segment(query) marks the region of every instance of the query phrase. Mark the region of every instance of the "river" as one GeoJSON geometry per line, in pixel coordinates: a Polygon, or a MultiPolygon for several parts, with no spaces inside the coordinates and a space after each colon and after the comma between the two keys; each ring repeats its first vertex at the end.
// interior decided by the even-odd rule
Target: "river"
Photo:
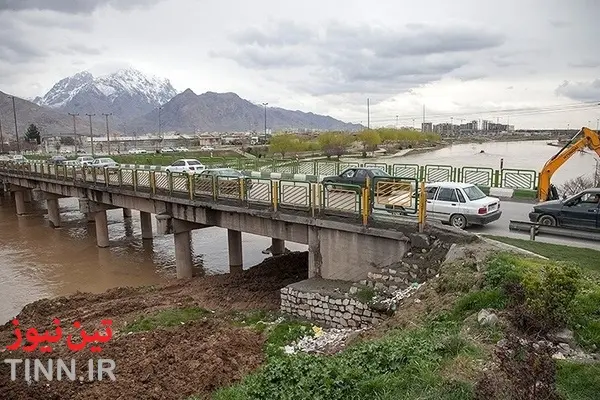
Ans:
{"type": "MultiPolygon", "coordinates": [[[[139,213],[134,210],[132,219],[124,221],[121,210],[110,210],[108,214],[111,248],[101,249],[96,246],[94,227],[78,210],[77,199],[60,199],[62,228],[50,229],[45,216],[45,204],[41,202],[28,203],[29,215],[18,217],[8,195],[0,199],[0,294],[4,300],[0,304],[0,323],[6,322],[17,314],[25,304],[41,298],[67,295],[77,291],[98,293],[113,287],[157,284],[175,277],[173,235],[155,237],[153,241],[141,241],[139,213]]],[[[389,156],[380,158],[381,162],[394,163],[439,164],[458,166],[483,166],[499,168],[500,158],[504,158],[504,167],[539,170],[548,159],[560,149],[541,141],[454,145],[433,151],[399,157],[389,156]]],[[[227,236],[225,228],[207,228],[193,231],[192,242],[198,274],[224,273],[228,270],[227,236]]],[[[595,166],[594,154],[576,154],[556,174],[554,182],[560,184],[567,179],[592,172],[595,166]]],[[[243,233],[244,268],[259,264],[266,256],[260,252],[270,246],[270,239],[243,233]]],[[[285,243],[290,250],[306,250],[305,244],[285,243]]]]}
{"type": "MultiPolygon", "coordinates": [[[[418,154],[409,154],[399,157],[391,155],[378,158],[378,162],[384,162],[389,164],[400,163],[408,164],[412,163],[422,165],[428,164],[451,165],[457,167],[468,166],[500,168],[500,159],[504,159],[504,168],[521,169],[527,169],[539,172],[546,161],[558,152],[561,148],[548,145],[546,141],[517,141],[513,142],[488,142],[480,144],[460,144],[418,154]]],[[[584,153],[576,153],[561,167],[553,177],[553,181],[557,186],[572,178],[593,173],[596,165],[597,155],[589,150],[584,153]]]]}

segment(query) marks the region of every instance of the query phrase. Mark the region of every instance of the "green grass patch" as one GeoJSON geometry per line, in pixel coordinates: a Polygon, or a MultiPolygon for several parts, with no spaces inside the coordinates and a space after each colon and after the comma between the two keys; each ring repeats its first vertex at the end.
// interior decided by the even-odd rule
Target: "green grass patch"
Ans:
{"type": "Polygon", "coordinates": [[[532,200],[537,198],[537,191],[528,189],[514,189],[512,198],[523,199],[530,199],[532,200]]]}
{"type": "Polygon", "coordinates": [[[129,332],[140,332],[153,330],[159,328],[165,328],[177,326],[187,322],[200,319],[211,312],[198,307],[188,307],[186,308],[171,309],[160,311],[152,315],[142,317],[141,319],[135,320],[127,326],[126,330],[129,332]]]}
{"type": "Polygon", "coordinates": [[[537,241],[526,240],[514,238],[486,235],[489,238],[498,241],[524,249],[548,258],[554,261],[566,261],[575,263],[584,269],[600,273],[600,251],[591,249],[545,243],[537,241]]]}
{"type": "Polygon", "coordinates": [[[600,398],[600,364],[596,363],[582,364],[563,361],[558,363],[557,384],[559,392],[569,400],[593,400],[600,398]]]}
{"type": "Polygon", "coordinates": [[[363,303],[367,304],[368,303],[375,297],[376,293],[374,289],[375,288],[365,287],[358,290],[355,295],[356,299],[363,303]]]}
{"type": "Polygon", "coordinates": [[[460,298],[455,305],[453,312],[454,317],[458,319],[463,319],[470,314],[474,312],[477,312],[483,309],[503,309],[506,305],[506,297],[502,290],[496,288],[491,289],[486,289],[470,293],[460,298]]]}
{"type": "Polygon", "coordinates": [[[381,339],[359,343],[334,356],[328,357],[302,354],[274,357],[256,373],[248,377],[240,384],[219,390],[213,398],[220,400],[245,399],[389,399],[407,398],[460,400],[472,398],[472,385],[466,382],[443,379],[439,373],[439,369],[446,361],[463,354],[472,352],[467,342],[459,336],[457,327],[453,324],[432,324],[426,327],[411,331],[393,332],[381,339]]]}

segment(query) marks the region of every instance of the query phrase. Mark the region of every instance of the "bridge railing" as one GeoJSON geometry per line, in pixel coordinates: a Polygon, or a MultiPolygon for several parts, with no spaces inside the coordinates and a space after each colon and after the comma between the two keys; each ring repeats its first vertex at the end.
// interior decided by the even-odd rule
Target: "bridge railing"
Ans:
{"type": "Polygon", "coordinates": [[[296,180],[271,180],[262,178],[234,177],[207,177],[185,173],[170,173],[163,171],[139,170],[128,168],[105,168],[46,165],[42,164],[21,165],[0,163],[0,171],[27,177],[27,176],[61,182],[106,187],[119,187],[129,190],[186,199],[208,201],[232,201],[244,206],[262,206],[275,211],[283,210],[308,212],[312,215],[338,215],[363,220],[366,225],[369,217],[375,211],[381,210],[390,211],[401,210],[403,214],[414,214],[418,212],[419,203],[418,199],[419,183],[416,179],[401,177],[379,177],[365,187],[357,185],[336,184],[330,189],[325,189],[322,184],[296,180]]]}

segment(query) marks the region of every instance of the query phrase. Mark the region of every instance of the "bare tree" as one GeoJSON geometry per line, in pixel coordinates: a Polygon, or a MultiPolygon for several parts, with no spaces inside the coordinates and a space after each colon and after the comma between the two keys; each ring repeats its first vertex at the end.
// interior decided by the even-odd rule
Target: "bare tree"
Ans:
{"type": "Polygon", "coordinates": [[[596,162],[596,167],[594,172],[590,174],[586,175],[582,175],[578,177],[571,179],[565,182],[560,188],[561,191],[564,195],[569,196],[576,194],[583,190],[596,187],[600,187],[600,163],[596,162]]]}

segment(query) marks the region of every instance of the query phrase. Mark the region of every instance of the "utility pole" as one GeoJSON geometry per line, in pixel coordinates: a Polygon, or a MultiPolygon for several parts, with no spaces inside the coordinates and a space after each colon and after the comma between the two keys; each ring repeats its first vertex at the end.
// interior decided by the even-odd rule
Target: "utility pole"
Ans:
{"type": "Polygon", "coordinates": [[[266,141],[267,135],[267,109],[268,103],[264,102],[266,103],[262,103],[262,104],[264,108],[264,135],[266,141]]]}
{"type": "Polygon", "coordinates": [[[0,152],[3,153],[4,153],[4,142],[3,137],[2,124],[1,117],[0,119],[0,152]]]}
{"type": "Polygon", "coordinates": [[[395,128],[398,129],[398,120],[399,116],[397,115],[396,114],[396,119],[395,128]]]}
{"type": "Polygon", "coordinates": [[[90,131],[91,150],[91,154],[93,158],[94,156],[94,143],[93,139],[92,122],[92,116],[95,116],[95,114],[85,114],[89,117],[90,131]]]}
{"type": "Polygon", "coordinates": [[[412,125],[414,131],[415,128],[415,118],[412,119],[412,125]]]}
{"type": "Polygon", "coordinates": [[[367,118],[368,116],[367,123],[367,129],[371,130],[370,129],[370,100],[371,99],[367,98],[367,118]]]}
{"type": "Polygon", "coordinates": [[[107,143],[109,157],[111,154],[111,147],[109,133],[109,128],[108,117],[112,115],[112,113],[104,113],[101,115],[105,116],[106,121],[106,125],[107,143]]]}
{"type": "Polygon", "coordinates": [[[14,117],[15,133],[17,145],[17,153],[20,154],[20,146],[18,133],[17,122],[16,109],[15,102],[15,98],[16,97],[12,96],[13,112],[14,117]]]}
{"type": "Polygon", "coordinates": [[[78,140],[76,128],[76,116],[80,115],[77,113],[69,113],[69,115],[73,117],[73,130],[74,136],[75,150],[76,155],[77,153],[77,142],[78,140]]]}

